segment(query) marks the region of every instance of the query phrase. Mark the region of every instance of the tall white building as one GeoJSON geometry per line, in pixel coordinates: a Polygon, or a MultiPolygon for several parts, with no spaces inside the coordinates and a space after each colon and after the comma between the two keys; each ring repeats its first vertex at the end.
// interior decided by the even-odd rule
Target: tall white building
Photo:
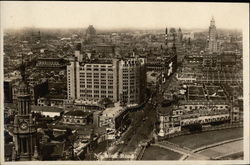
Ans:
{"type": "Polygon", "coordinates": [[[208,41],[208,49],[209,53],[216,53],[218,50],[217,35],[216,27],[215,25],[215,21],[213,17],[212,18],[210,22],[209,32],[208,41]]]}
{"type": "Polygon", "coordinates": [[[144,84],[146,81],[145,63],[144,59],[132,58],[128,59],[119,61],[119,75],[118,73],[119,81],[119,93],[120,101],[126,104],[135,104],[140,102],[144,99],[140,96],[143,96],[143,92],[145,88],[144,84]]]}
{"type": "Polygon", "coordinates": [[[114,101],[118,101],[117,85],[118,83],[117,79],[118,65],[118,60],[108,61],[94,61],[91,63],[81,63],[77,60],[73,59],[67,67],[67,81],[68,99],[77,99],[92,100],[97,101],[101,99],[106,97],[109,98],[114,101]]]}
{"type": "Polygon", "coordinates": [[[118,60],[120,59],[104,60],[92,60],[89,62],[79,62],[78,58],[74,58],[70,61],[70,65],[67,66],[67,83],[68,99],[72,99],[94,101],[99,101],[104,98],[108,98],[115,102],[120,101],[125,104],[139,104],[142,100],[144,92],[142,92],[145,88],[144,83],[146,82],[144,74],[146,76],[144,62],[142,59],[135,58],[127,59],[118,60]]]}

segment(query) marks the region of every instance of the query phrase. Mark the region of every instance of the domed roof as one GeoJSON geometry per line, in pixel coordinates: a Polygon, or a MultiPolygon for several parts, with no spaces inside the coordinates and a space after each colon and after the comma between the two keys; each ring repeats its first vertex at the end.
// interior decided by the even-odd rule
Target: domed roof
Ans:
{"type": "Polygon", "coordinates": [[[175,28],[171,28],[170,31],[170,33],[175,33],[176,32],[175,28]]]}
{"type": "Polygon", "coordinates": [[[93,35],[97,34],[96,33],[96,31],[94,27],[92,26],[94,25],[89,25],[89,26],[86,30],[86,34],[93,35]]]}

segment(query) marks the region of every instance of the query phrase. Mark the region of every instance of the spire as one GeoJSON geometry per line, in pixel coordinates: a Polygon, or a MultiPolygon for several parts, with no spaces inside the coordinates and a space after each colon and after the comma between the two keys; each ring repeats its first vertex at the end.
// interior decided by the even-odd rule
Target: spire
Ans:
{"type": "Polygon", "coordinates": [[[20,66],[20,70],[22,78],[22,81],[25,81],[25,65],[23,61],[23,53],[21,57],[22,57],[22,62],[20,66]]]}
{"type": "Polygon", "coordinates": [[[168,43],[168,30],[166,26],[165,33],[165,45],[169,44],[168,43]]]}
{"type": "Polygon", "coordinates": [[[213,16],[212,17],[212,18],[210,22],[210,26],[215,26],[215,20],[213,16]]]}
{"type": "Polygon", "coordinates": [[[28,86],[26,80],[25,69],[25,65],[23,61],[23,54],[22,57],[22,62],[20,66],[20,70],[22,78],[21,83],[19,85],[19,95],[28,95],[29,91],[28,90],[28,86]]]}

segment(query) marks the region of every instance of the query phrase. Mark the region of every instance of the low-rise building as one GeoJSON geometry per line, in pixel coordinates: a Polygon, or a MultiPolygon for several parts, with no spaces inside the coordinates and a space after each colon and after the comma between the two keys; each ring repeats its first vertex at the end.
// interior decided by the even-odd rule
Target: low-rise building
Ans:
{"type": "Polygon", "coordinates": [[[62,108],[47,106],[38,106],[32,105],[31,107],[31,111],[35,113],[40,113],[45,116],[54,117],[59,116],[63,113],[63,109],[62,108]]]}
{"type": "Polygon", "coordinates": [[[65,124],[69,124],[86,125],[92,123],[92,113],[86,112],[84,112],[80,110],[73,110],[71,111],[70,111],[64,114],[63,117],[62,122],[65,124]]]}
{"type": "Polygon", "coordinates": [[[120,103],[116,103],[115,102],[114,107],[110,107],[105,109],[100,116],[99,121],[99,126],[102,127],[106,127],[111,130],[113,131],[124,130],[122,129],[128,125],[128,113],[127,109],[121,106],[120,103]]]}
{"type": "Polygon", "coordinates": [[[42,70],[51,69],[61,69],[65,67],[66,65],[64,64],[62,59],[58,58],[40,58],[38,59],[37,60],[36,67],[39,69],[44,69],[42,70]]]}
{"type": "Polygon", "coordinates": [[[42,97],[37,100],[37,105],[40,106],[49,106],[63,108],[64,104],[64,99],[51,98],[47,97],[42,97]]]}

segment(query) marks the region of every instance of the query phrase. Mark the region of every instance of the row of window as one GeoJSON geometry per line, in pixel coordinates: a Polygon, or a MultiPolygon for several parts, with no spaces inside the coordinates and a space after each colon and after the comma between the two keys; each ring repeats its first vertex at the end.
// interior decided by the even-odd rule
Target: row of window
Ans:
{"type": "Polygon", "coordinates": [[[113,69],[111,68],[106,68],[108,69],[104,68],[85,68],[87,69],[83,68],[80,68],[81,71],[85,70],[88,71],[113,71],[113,69]]]}
{"type": "Polygon", "coordinates": [[[80,85],[80,88],[86,88],[84,87],[89,88],[96,88],[100,89],[98,88],[104,89],[108,88],[109,89],[113,89],[113,86],[108,86],[100,85],[102,86],[96,85],[90,85],[84,86],[86,85],[80,85]]]}
{"type": "Polygon", "coordinates": [[[83,97],[94,98],[92,97],[97,98],[106,98],[107,97],[112,99],[113,97],[113,95],[107,95],[109,96],[105,95],[95,95],[91,96],[93,95],[88,95],[80,94],[80,97],[83,97]]]}
{"type": "MultiPolygon", "coordinates": [[[[189,108],[190,110],[195,109],[202,108],[204,106],[189,106],[189,108]]],[[[218,107],[220,106],[215,106],[215,108],[221,108],[219,109],[228,108],[228,106],[222,106],[218,107]]],[[[188,109],[188,107],[186,106],[183,108],[188,109]]]]}

